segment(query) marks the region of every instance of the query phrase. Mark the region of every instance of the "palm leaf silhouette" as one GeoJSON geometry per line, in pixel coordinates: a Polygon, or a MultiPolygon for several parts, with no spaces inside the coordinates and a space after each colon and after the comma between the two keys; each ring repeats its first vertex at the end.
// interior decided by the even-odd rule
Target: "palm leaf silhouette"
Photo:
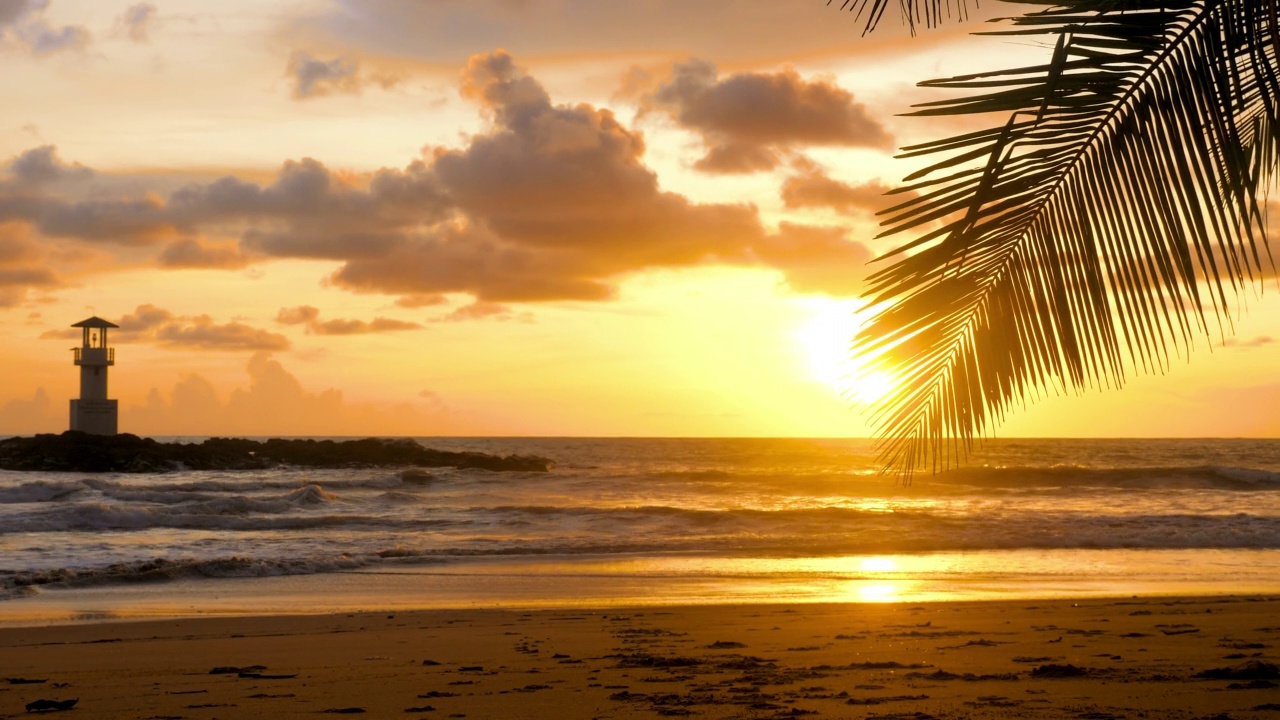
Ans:
{"type": "MultiPolygon", "coordinates": [[[[889,5],[897,5],[903,21],[914,33],[918,25],[923,24],[928,27],[934,27],[951,18],[966,19],[970,5],[977,6],[977,0],[839,0],[841,9],[854,13],[858,19],[865,19],[864,34],[875,30],[889,5]]],[[[828,6],[833,4],[838,0],[828,0],[828,6]]]]}
{"type": "MultiPolygon", "coordinates": [[[[1234,296],[1274,265],[1267,249],[1263,193],[1276,166],[1280,113],[1280,0],[1005,0],[1035,7],[995,34],[1047,36],[1055,49],[1046,64],[922,83],[972,94],[918,106],[916,116],[1007,113],[1005,124],[905,149],[905,157],[935,156],[933,165],[908,177],[904,188],[915,196],[885,211],[885,235],[912,230],[923,234],[884,256],[896,261],[871,275],[869,293],[875,312],[854,341],[854,355],[891,373],[899,390],[874,412],[885,468],[907,478],[920,469],[943,469],[957,464],[1012,406],[1049,392],[1121,385],[1130,371],[1160,372],[1198,337],[1214,338],[1229,330],[1234,296]]],[[[939,0],[896,0],[906,16],[935,23],[952,3],[939,0]]],[[[873,29],[889,0],[849,0],[873,29]]]]}

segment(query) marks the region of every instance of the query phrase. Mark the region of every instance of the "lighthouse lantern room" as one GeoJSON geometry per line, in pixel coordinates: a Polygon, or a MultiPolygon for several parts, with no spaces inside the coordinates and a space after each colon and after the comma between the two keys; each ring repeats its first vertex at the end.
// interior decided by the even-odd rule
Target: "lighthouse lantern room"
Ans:
{"type": "Polygon", "coordinates": [[[72,325],[83,330],[82,346],[74,348],[74,364],[80,367],[80,398],[70,400],[70,429],[98,435],[115,435],[118,431],[118,401],[108,398],[108,368],[114,364],[114,349],[108,346],[107,330],[119,326],[95,316],[72,325]]]}

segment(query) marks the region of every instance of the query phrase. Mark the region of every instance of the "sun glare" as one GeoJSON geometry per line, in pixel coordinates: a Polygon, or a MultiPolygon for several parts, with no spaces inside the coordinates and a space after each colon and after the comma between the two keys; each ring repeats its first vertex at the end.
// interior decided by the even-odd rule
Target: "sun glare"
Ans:
{"type": "Polygon", "coordinates": [[[860,563],[860,569],[865,572],[891,572],[897,570],[897,562],[892,558],[879,556],[863,558],[860,563]]]}
{"type": "Polygon", "coordinates": [[[809,319],[795,331],[795,336],[811,375],[856,403],[874,404],[893,391],[893,383],[889,373],[863,365],[851,358],[851,342],[860,325],[860,319],[856,312],[858,303],[824,300],[805,304],[811,313],[809,319]]]}

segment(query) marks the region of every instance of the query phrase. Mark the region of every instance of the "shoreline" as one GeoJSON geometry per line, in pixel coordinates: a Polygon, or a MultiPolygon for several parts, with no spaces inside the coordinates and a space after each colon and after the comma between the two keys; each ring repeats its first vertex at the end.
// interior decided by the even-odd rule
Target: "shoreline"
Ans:
{"type": "Polygon", "coordinates": [[[522,718],[783,717],[982,718],[1131,717],[1202,718],[1224,713],[1237,720],[1277,717],[1280,595],[889,603],[740,604],[588,609],[472,609],[150,620],[0,629],[0,717],[24,716],[27,702],[76,700],[77,717],[315,717],[317,713],[412,717],[522,718]]]}
{"type": "Polygon", "coordinates": [[[334,572],[263,575],[235,566],[227,577],[201,575],[209,570],[172,562],[161,569],[190,574],[169,575],[160,571],[131,580],[99,581],[92,576],[79,584],[73,575],[60,585],[43,585],[0,602],[0,628],[137,618],[241,617],[360,612],[396,612],[498,608],[520,610],[729,605],[1075,600],[1137,597],[1203,597],[1280,594],[1280,550],[1107,550],[1022,550],[787,558],[767,557],[719,557],[675,553],[658,556],[648,554],[499,556],[370,565],[334,572]]]}

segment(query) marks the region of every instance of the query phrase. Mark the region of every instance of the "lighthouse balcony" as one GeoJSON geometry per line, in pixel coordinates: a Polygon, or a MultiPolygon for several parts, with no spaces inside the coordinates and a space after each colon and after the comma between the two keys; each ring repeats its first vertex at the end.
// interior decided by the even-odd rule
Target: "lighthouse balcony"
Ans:
{"type": "Polygon", "coordinates": [[[74,355],[74,364],[80,366],[109,366],[114,365],[115,359],[115,348],[73,347],[74,355]]]}

